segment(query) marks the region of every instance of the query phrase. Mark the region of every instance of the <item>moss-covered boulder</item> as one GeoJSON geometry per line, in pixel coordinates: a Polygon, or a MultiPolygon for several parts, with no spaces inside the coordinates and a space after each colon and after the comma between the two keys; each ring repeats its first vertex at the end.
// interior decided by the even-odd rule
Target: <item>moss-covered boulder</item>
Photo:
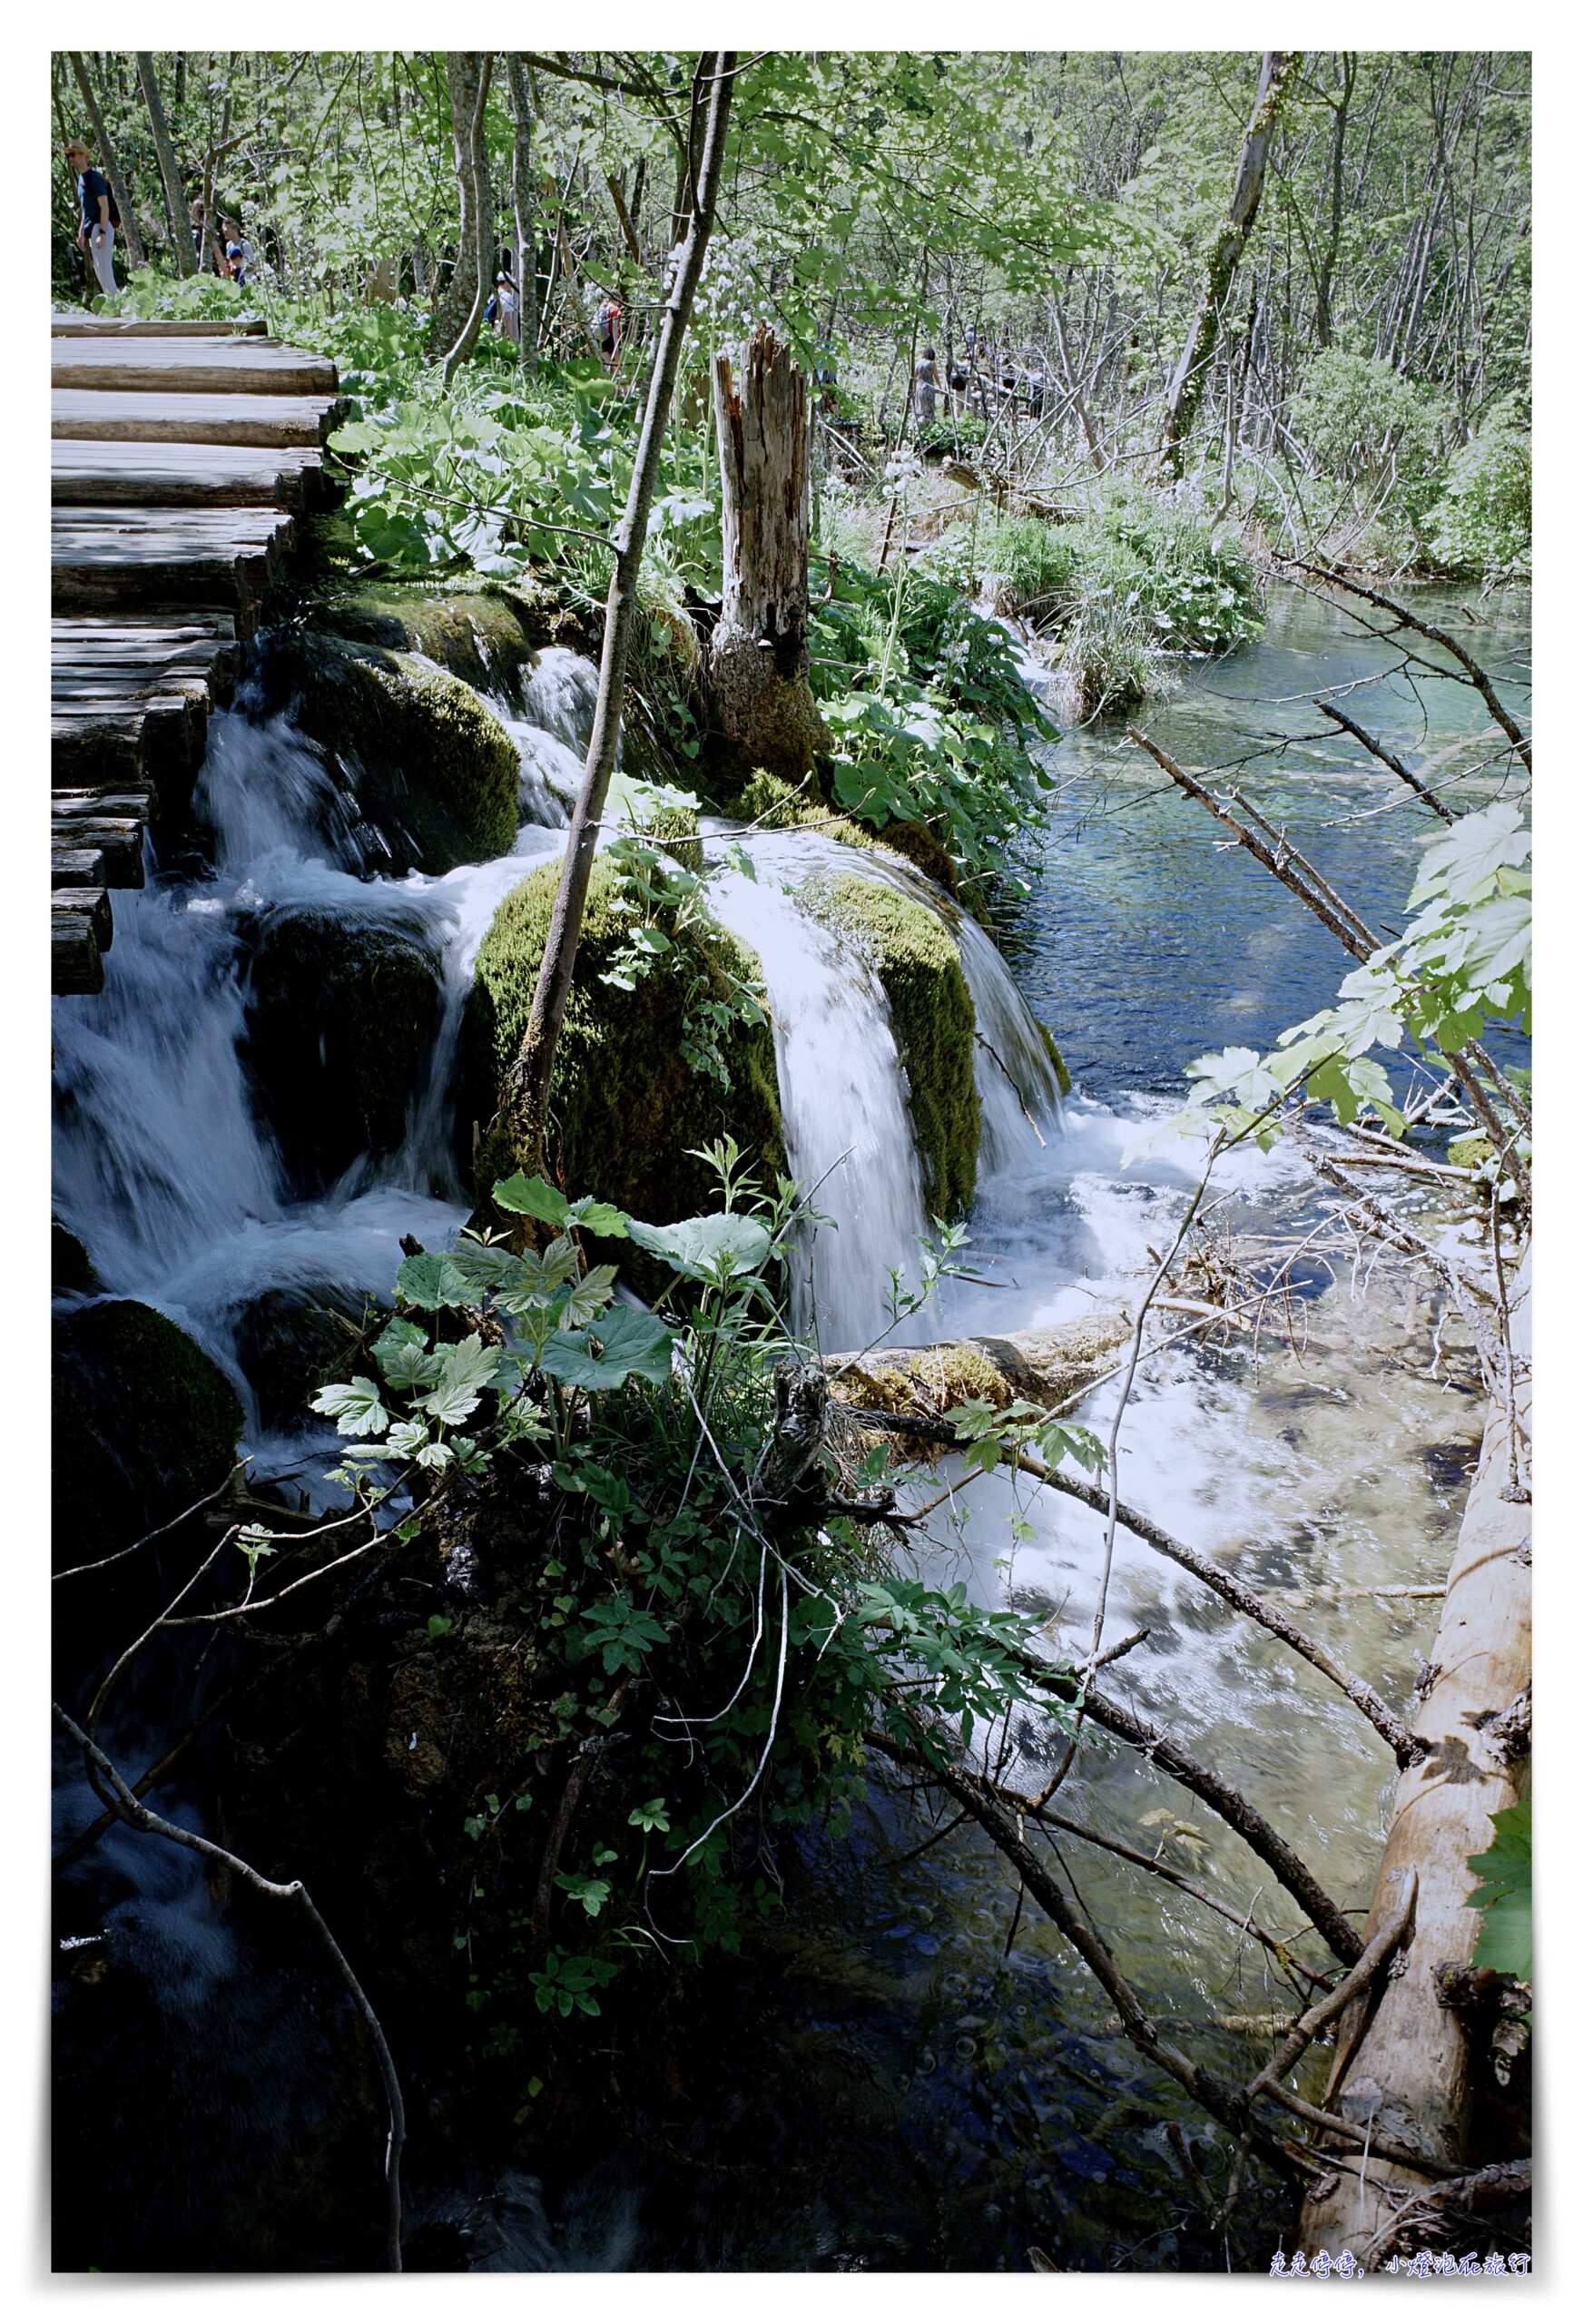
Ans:
{"type": "Polygon", "coordinates": [[[331,755],[365,819],[379,829],[389,851],[391,870],[442,872],[461,864],[487,861],[510,852],[518,826],[519,755],[507,730],[470,685],[418,655],[312,629],[274,635],[261,655],[261,676],[267,710],[290,708],[302,731],[331,755]]]}
{"type": "Polygon", "coordinates": [[[113,1300],[81,1309],[55,1324],[53,1427],[55,1558],[57,1565],[74,1564],[123,1545],[189,1507],[223,1480],[232,1462],[244,1413],[236,1392],[224,1374],[191,1338],[161,1313],[133,1300],[113,1300]]]}
{"type": "Polygon", "coordinates": [[[307,1191],[328,1186],[363,1153],[388,1154],[401,1145],[409,1104],[435,1036],[440,1005],[439,959],[418,931],[384,921],[349,921],[329,910],[288,906],[270,911],[258,923],[249,992],[247,1061],[264,1113],[270,1121],[294,1180],[307,1191]]]}
{"type": "MultiPolygon", "coordinates": [[[[554,1158],[569,1193],[594,1193],[645,1219],[663,1224],[713,1207],[718,1187],[711,1171],[689,1153],[730,1132],[767,1185],[786,1167],[772,1034],[769,1026],[733,1023],[720,1039],[730,1088],[688,1067],[681,1049],[688,1008],[729,998],[740,980],[759,981],[757,956],[724,931],[688,936],[684,950],[625,990],[601,981],[630,938],[631,920],[613,908],[617,875],[603,857],[595,865],[577,954],[575,983],[558,1043],[551,1098],[554,1158]]],[[[548,865],[533,873],[502,901],[479,951],[465,1033],[469,1111],[486,1126],[496,1110],[502,1078],[518,1053],[547,936],[559,866],[548,865]]],[[[476,1166],[479,1195],[518,1166],[518,1158],[498,1137],[483,1141],[476,1166]]]]}
{"type": "Polygon", "coordinates": [[[949,1217],[968,1210],[975,1194],[981,1124],[974,1068],[976,1016],[956,945],[938,917],[924,904],[853,872],[836,875],[820,872],[804,881],[798,894],[805,909],[848,937],[871,963],[884,990],[909,1092],[909,1102],[928,1203],[933,1215],[949,1217]]]}
{"type": "Polygon", "coordinates": [[[55,1293],[91,1293],[99,1287],[98,1278],[84,1243],[57,1219],[51,1218],[51,1268],[52,1288],[55,1293]]]}
{"type": "Polygon", "coordinates": [[[289,1429],[305,1423],[311,1396],[320,1387],[347,1377],[361,1364],[360,1352],[369,1328],[377,1331],[383,1317],[334,1285],[273,1287],[251,1297],[236,1320],[235,1335],[238,1358],[257,1400],[261,1424],[267,1429],[289,1429]]]}
{"type": "Polygon", "coordinates": [[[525,671],[538,649],[547,643],[564,643],[585,651],[587,634],[550,593],[530,583],[510,587],[364,586],[338,596],[314,608],[313,624],[347,642],[422,655],[472,688],[516,699],[525,671]]]}
{"type": "Polygon", "coordinates": [[[724,811],[733,818],[775,831],[812,824],[846,844],[866,850],[887,850],[924,872],[955,901],[959,893],[956,867],[943,844],[928,826],[891,821],[880,832],[852,820],[834,808],[814,777],[798,786],[762,767],[755,770],[724,811]]]}

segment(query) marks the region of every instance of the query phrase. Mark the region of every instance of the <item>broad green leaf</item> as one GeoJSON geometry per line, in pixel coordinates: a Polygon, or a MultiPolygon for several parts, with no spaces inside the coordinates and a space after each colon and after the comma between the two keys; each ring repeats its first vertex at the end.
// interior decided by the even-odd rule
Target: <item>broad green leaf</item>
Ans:
{"type": "Polygon", "coordinates": [[[517,1215],[527,1216],[558,1227],[565,1225],[570,1206],[565,1196],[538,1176],[529,1178],[519,1171],[507,1179],[496,1181],[491,1197],[498,1207],[517,1215]]]}
{"type": "Polygon", "coordinates": [[[610,1310],[585,1335],[559,1331],[548,1341],[541,1369],[566,1385],[597,1391],[617,1388],[633,1374],[661,1384],[669,1377],[674,1334],[655,1316],[626,1308],[610,1310]]]}
{"type": "Polygon", "coordinates": [[[630,1225],[631,1238],[642,1248],[668,1264],[676,1273],[694,1280],[719,1283],[756,1270],[767,1258],[771,1241],[769,1229],[758,1219],[733,1212],[683,1219],[668,1226],[657,1227],[634,1220],[630,1225]]]}
{"type": "Polygon", "coordinates": [[[450,1254],[424,1253],[404,1261],[397,1275],[396,1289],[399,1299],[422,1312],[436,1313],[443,1308],[468,1305],[474,1295],[465,1275],[450,1254]]]}

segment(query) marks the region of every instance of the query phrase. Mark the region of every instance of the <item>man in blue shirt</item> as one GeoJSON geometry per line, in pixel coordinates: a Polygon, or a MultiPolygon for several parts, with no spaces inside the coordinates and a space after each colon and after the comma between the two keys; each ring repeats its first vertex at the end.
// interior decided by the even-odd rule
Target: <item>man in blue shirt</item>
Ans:
{"type": "Polygon", "coordinates": [[[108,182],[102,173],[90,166],[88,147],[81,139],[74,139],[65,149],[67,161],[75,175],[80,214],[76,238],[78,249],[90,253],[101,291],[112,296],[117,289],[113,267],[113,231],[120,221],[108,182]]]}

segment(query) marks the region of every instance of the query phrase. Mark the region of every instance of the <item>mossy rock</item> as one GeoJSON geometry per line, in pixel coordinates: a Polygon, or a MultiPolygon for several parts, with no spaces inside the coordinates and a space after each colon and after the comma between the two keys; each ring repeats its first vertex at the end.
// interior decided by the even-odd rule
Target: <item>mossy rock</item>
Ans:
{"type": "Polygon", "coordinates": [[[1450,1142],[1447,1151],[1447,1159],[1455,1167],[1479,1171],[1491,1159],[1495,1149],[1489,1137],[1482,1132],[1466,1134],[1450,1142]]]}
{"type": "Polygon", "coordinates": [[[266,709],[290,708],[302,731],[333,756],[365,819],[378,827],[390,850],[389,870],[439,872],[509,852],[518,828],[519,756],[509,733],[470,685],[415,655],[376,643],[350,642],[320,630],[276,634],[266,645],[260,665],[266,709]]]}
{"type": "Polygon", "coordinates": [[[964,1403],[982,1400],[999,1410],[1012,1402],[1015,1392],[1008,1378],[981,1345],[969,1340],[914,1350],[880,1350],[847,1369],[834,1387],[840,1400],[893,1413],[938,1417],[964,1403]]]}
{"type": "Polygon", "coordinates": [[[332,1285],[311,1287],[273,1287],[250,1298],[236,1321],[237,1354],[258,1403],[261,1424],[267,1429],[290,1428],[306,1423],[310,1397],[319,1388],[350,1375],[365,1331],[364,1304],[332,1285]]]}
{"type": "Polygon", "coordinates": [[[981,1122],[974,1069],[976,1017],[957,948],[942,923],[926,905],[853,872],[833,876],[821,872],[804,881],[798,894],[806,910],[845,934],[870,961],[886,993],[899,1050],[909,1083],[910,1108],[929,1206],[935,1216],[949,1217],[967,1212],[976,1189],[981,1122]]]}
{"type": "Polygon", "coordinates": [[[232,1384],[185,1333],[159,1312],[132,1300],[115,1300],[79,1310],[55,1323],[53,1443],[57,1563],[68,1564],[106,1553],[182,1512],[223,1480],[231,1465],[244,1414],[232,1384]]]}
{"type": "MultiPolygon", "coordinates": [[[[786,1166],[771,1028],[734,1023],[721,1043],[732,1083],[729,1090],[689,1068],[681,1056],[684,1002],[695,977],[701,999],[726,999],[734,978],[759,982],[760,964],[752,950],[723,931],[689,940],[684,975],[661,966],[627,992],[600,981],[630,936],[631,921],[611,907],[617,874],[604,857],[595,864],[577,953],[575,980],[557,1048],[551,1098],[554,1162],[569,1194],[593,1193],[645,1219],[661,1224],[715,1208],[719,1187],[710,1169],[687,1152],[731,1133],[766,1187],[786,1166]]],[[[473,1114],[486,1125],[496,1111],[502,1078],[517,1057],[545,947],[560,868],[548,864],[529,876],[503,900],[480,948],[466,1026],[467,1083],[473,1114]]],[[[479,1197],[520,1161],[499,1137],[483,1141],[476,1167],[479,1197]]],[[[620,1246],[624,1266],[631,1267],[631,1248],[620,1246]]]]}
{"type": "Polygon", "coordinates": [[[665,803],[659,806],[640,826],[645,838],[664,850],[687,870],[701,873],[704,862],[703,846],[697,818],[691,810],[665,803]]]}
{"type": "Polygon", "coordinates": [[[959,897],[958,874],[949,854],[929,827],[892,821],[880,832],[850,818],[832,806],[813,778],[801,787],[759,767],[723,812],[734,819],[778,831],[814,824],[844,844],[868,851],[886,850],[920,869],[955,900],[959,897]]]}
{"type": "Polygon", "coordinates": [[[330,1184],[361,1154],[394,1152],[405,1134],[409,1101],[435,1036],[439,1010],[439,961],[427,940],[414,931],[382,921],[349,922],[330,911],[288,906],[269,912],[259,925],[249,994],[247,1063],[289,1168],[299,1186],[314,1190],[330,1184]]]}
{"type": "Polygon", "coordinates": [[[1071,1075],[1061,1052],[1049,1030],[1041,1020],[1035,1019],[1043,1047],[1055,1074],[1060,1095],[1064,1098],[1070,1094],[1072,1084],[1071,1075]]]}
{"type": "Polygon", "coordinates": [[[551,642],[579,643],[582,636],[562,639],[568,617],[551,593],[528,583],[510,589],[363,586],[315,609],[315,623],[342,640],[400,653],[419,653],[472,688],[516,699],[525,670],[541,646],[551,642]]]}
{"type": "Polygon", "coordinates": [[[56,1293],[92,1293],[99,1288],[99,1281],[84,1243],[57,1219],[51,1218],[51,1270],[52,1288],[56,1293]]]}

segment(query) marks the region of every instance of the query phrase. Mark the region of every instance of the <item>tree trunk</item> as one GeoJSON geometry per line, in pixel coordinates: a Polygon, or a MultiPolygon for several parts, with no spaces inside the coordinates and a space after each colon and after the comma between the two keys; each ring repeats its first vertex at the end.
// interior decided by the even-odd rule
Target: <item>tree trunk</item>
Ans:
{"type": "Polygon", "coordinates": [[[745,350],[740,393],[736,391],[729,355],[715,358],[714,388],[723,489],[723,607],[710,646],[709,684],[714,718],[733,759],[745,773],[758,767],[799,780],[829,743],[810,688],[808,640],[811,445],[806,380],[789,352],[762,323],[745,350]]]}
{"type": "Polygon", "coordinates": [[[83,53],[68,52],[69,61],[82,95],[90,124],[122,221],[121,231],[129,271],[146,264],[146,256],[128,183],[121,171],[94,92],[83,53]]]}
{"type": "MultiPolygon", "coordinates": [[[[1490,2084],[1489,2061],[1471,2036],[1476,2022],[1445,2003],[1440,1975],[1470,1966],[1480,1918],[1465,1902],[1475,1883],[1467,1860],[1491,1844],[1490,1817],[1527,1792],[1527,1702],[1531,1684],[1531,1506],[1526,1498],[1508,1499],[1515,1467],[1512,1418],[1521,1448],[1529,1428],[1529,1262],[1525,1259],[1512,1298],[1512,1391],[1491,1398],[1480,1460],[1460,1533],[1431,1661],[1433,1681],[1414,1722],[1414,1733],[1431,1742],[1430,1755],[1402,1775],[1366,1934],[1370,1937],[1391,1911],[1406,1880],[1417,1875],[1415,1920],[1397,1974],[1385,1983],[1372,2014],[1355,2006],[1342,2017],[1325,2107],[1448,2165],[1488,2160],[1470,2151],[1490,2084]]],[[[1371,2162],[1361,2178],[1355,2157],[1336,2155],[1337,2179],[1322,2183],[1304,2206],[1300,2243],[1363,2256],[1402,2203],[1434,2183],[1400,2166],[1371,2162]]]]}
{"type": "Polygon", "coordinates": [[[1334,103],[1331,165],[1331,202],[1327,240],[1320,265],[1316,287],[1315,330],[1318,346],[1322,350],[1331,346],[1333,335],[1332,300],[1335,268],[1339,251],[1344,208],[1343,167],[1348,114],[1354,84],[1357,61],[1356,53],[1345,52],[1342,57],[1342,82],[1341,97],[1334,103]]]}
{"type": "Polygon", "coordinates": [[[1162,449],[1172,473],[1181,473],[1181,445],[1191,430],[1214,356],[1223,309],[1237,266],[1257,216],[1273,128],[1296,71],[1297,56],[1293,53],[1263,53],[1254,104],[1240,153],[1229,211],[1210,249],[1195,319],[1168,389],[1162,449]]]}
{"type": "Polygon", "coordinates": [[[637,586],[649,516],[682,350],[712,230],[723,164],[726,126],[737,60],[735,52],[703,53],[692,84],[693,123],[706,106],[702,144],[690,141],[698,160],[687,173],[693,193],[684,235],[673,251],[667,274],[669,283],[625,511],[615,537],[615,562],[607,598],[598,693],[584,777],[577,798],[527,1030],[501,1101],[523,1167],[542,1169],[550,1086],[556,1045],[572,985],[577,948],[607,793],[616,756],[631,635],[637,612],[637,586]]]}
{"type": "Polygon", "coordinates": [[[162,99],[152,53],[136,52],[137,69],[150,118],[172,241],[172,261],[179,277],[192,276],[196,270],[185,197],[162,99]]]}
{"type": "Polygon", "coordinates": [[[537,360],[539,325],[537,263],[534,215],[532,161],[533,115],[527,70],[519,53],[507,53],[506,64],[515,127],[512,173],[516,279],[519,304],[520,364],[525,374],[532,374],[537,360]]]}
{"type": "Polygon", "coordinates": [[[494,55],[486,53],[479,64],[467,130],[467,168],[465,181],[471,187],[472,258],[472,295],[456,338],[446,355],[443,369],[444,384],[448,389],[459,366],[476,344],[490,288],[492,253],[490,207],[483,144],[483,123],[494,55]]]}
{"type": "Polygon", "coordinates": [[[487,172],[474,164],[473,123],[480,81],[487,75],[488,61],[483,52],[447,52],[445,61],[459,207],[457,256],[449,279],[437,298],[432,322],[432,344],[436,351],[450,350],[461,336],[472,310],[479,276],[477,251],[492,248],[493,222],[487,172]]]}

